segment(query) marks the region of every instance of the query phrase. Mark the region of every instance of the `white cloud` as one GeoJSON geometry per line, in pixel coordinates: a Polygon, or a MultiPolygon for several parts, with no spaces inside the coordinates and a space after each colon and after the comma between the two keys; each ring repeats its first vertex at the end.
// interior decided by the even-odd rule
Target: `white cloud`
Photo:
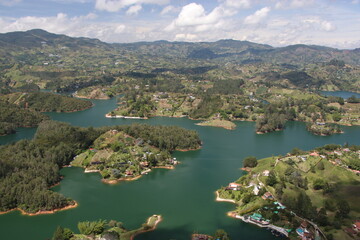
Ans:
{"type": "Polygon", "coordinates": [[[126,12],[126,15],[137,15],[139,12],[140,11],[142,10],[142,6],[139,4],[137,5],[133,5],[130,7],[129,8],[126,12]]]}
{"type": "Polygon", "coordinates": [[[52,0],[50,1],[61,3],[71,4],[72,3],[88,3],[94,1],[92,0],[52,0]]]}
{"type": "Polygon", "coordinates": [[[248,16],[244,19],[244,23],[248,25],[253,25],[258,24],[264,20],[267,16],[271,9],[270,7],[265,7],[261,9],[256,11],[254,14],[248,16]]]}
{"type": "Polygon", "coordinates": [[[301,21],[304,23],[309,25],[309,27],[313,27],[320,30],[325,31],[327,32],[336,30],[336,26],[332,23],[328,21],[324,20],[323,20],[319,17],[308,17],[301,21]]]}
{"type": "Polygon", "coordinates": [[[301,8],[313,5],[315,4],[315,0],[280,0],[275,4],[275,8],[278,9],[301,8]]]}
{"type": "Polygon", "coordinates": [[[165,29],[167,31],[183,30],[187,29],[188,30],[192,30],[198,32],[206,31],[210,29],[214,29],[224,27],[225,23],[225,19],[236,14],[237,12],[235,9],[229,8],[222,4],[214,8],[211,12],[207,13],[204,8],[201,4],[194,3],[190,3],[190,4],[183,6],[177,18],[170,23],[165,29]]]}
{"type": "Polygon", "coordinates": [[[357,5],[355,4],[359,4],[360,2],[360,0],[352,0],[352,2],[350,3],[357,5]]]}
{"type": "Polygon", "coordinates": [[[102,10],[110,12],[116,12],[120,10],[121,9],[135,5],[147,4],[162,5],[168,4],[170,0],[96,0],[95,8],[98,10],[102,10]]]}
{"type": "Polygon", "coordinates": [[[8,6],[12,6],[17,4],[21,2],[23,0],[0,0],[0,5],[8,6]]]}
{"type": "Polygon", "coordinates": [[[159,14],[164,15],[168,14],[172,12],[176,12],[177,10],[177,8],[173,7],[175,6],[169,5],[165,7],[164,7],[161,12],[161,13],[159,14]]]}
{"type": "Polygon", "coordinates": [[[225,0],[224,5],[228,7],[239,8],[249,8],[251,5],[251,1],[249,0],[225,0]]]}
{"type": "Polygon", "coordinates": [[[126,30],[126,26],[123,24],[115,23],[95,22],[94,19],[96,19],[96,15],[92,13],[83,16],[71,17],[63,13],[59,13],[55,16],[49,17],[41,17],[29,16],[23,17],[16,19],[0,19],[0,32],[25,31],[27,30],[40,28],[53,33],[61,34],[65,34],[71,36],[78,37],[82,36],[85,37],[98,38],[104,41],[113,41],[126,30]]]}
{"type": "Polygon", "coordinates": [[[178,41],[195,41],[197,40],[198,36],[194,34],[176,34],[175,36],[175,40],[178,41]]]}

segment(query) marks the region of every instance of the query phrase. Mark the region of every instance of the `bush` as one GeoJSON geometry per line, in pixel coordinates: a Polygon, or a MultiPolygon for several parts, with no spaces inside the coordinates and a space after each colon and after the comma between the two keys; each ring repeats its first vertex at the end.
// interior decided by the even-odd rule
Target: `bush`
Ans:
{"type": "Polygon", "coordinates": [[[243,161],[243,165],[244,167],[248,167],[252,168],[257,166],[258,162],[257,164],[257,160],[256,157],[252,156],[248,156],[250,157],[246,157],[243,161]]]}

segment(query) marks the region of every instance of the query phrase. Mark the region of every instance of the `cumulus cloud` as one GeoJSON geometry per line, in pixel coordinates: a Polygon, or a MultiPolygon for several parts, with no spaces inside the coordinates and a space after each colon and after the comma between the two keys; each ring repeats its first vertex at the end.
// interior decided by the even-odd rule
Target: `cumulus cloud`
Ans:
{"type": "Polygon", "coordinates": [[[110,12],[116,12],[124,8],[126,8],[134,5],[149,4],[160,5],[164,5],[168,4],[170,0],[96,0],[95,7],[98,10],[102,10],[110,12]]]}
{"type": "Polygon", "coordinates": [[[265,7],[261,9],[256,11],[254,14],[248,16],[244,19],[244,23],[248,25],[253,25],[258,24],[264,20],[267,16],[271,9],[270,7],[265,7]]]}
{"type": "Polygon", "coordinates": [[[142,10],[142,6],[140,5],[134,5],[130,7],[129,8],[126,12],[126,15],[137,15],[139,12],[140,11],[142,10]]]}
{"type": "MultiPolygon", "coordinates": [[[[202,5],[197,3],[191,3],[187,5],[183,6],[179,14],[176,19],[171,22],[165,29],[166,31],[185,30],[200,32],[206,31],[211,29],[226,28],[225,23],[227,18],[233,16],[239,11],[235,8],[231,8],[227,5],[227,1],[214,8],[211,12],[207,13],[202,5]]],[[[228,0],[230,2],[234,0],[228,0]]]]}
{"type": "Polygon", "coordinates": [[[17,4],[21,2],[23,0],[0,0],[0,5],[8,6],[12,6],[17,4]]]}
{"type": "Polygon", "coordinates": [[[315,0],[281,0],[275,4],[275,7],[276,9],[301,8],[313,5],[314,3],[315,5],[315,0]]]}
{"type": "Polygon", "coordinates": [[[165,7],[164,7],[161,12],[161,13],[159,14],[164,15],[168,14],[172,12],[176,12],[177,10],[177,8],[173,7],[175,6],[169,5],[165,7]]]}
{"type": "Polygon", "coordinates": [[[336,26],[332,23],[328,21],[324,20],[319,17],[309,17],[302,20],[303,23],[308,24],[309,27],[313,27],[320,30],[328,32],[336,30],[336,26]]]}

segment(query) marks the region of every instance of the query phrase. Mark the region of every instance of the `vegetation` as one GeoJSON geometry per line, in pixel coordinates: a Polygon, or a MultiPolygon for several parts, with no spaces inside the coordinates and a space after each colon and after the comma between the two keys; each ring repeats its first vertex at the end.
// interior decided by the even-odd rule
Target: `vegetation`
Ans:
{"type": "Polygon", "coordinates": [[[155,229],[157,225],[161,220],[161,216],[157,215],[152,215],[154,216],[149,217],[146,223],[142,224],[140,228],[133,230],[128,230],[124,227],[122,222],[120,222],[113,220],[107,221],[103,220],[91,221],[87,221],[79,222],[78,225],[79,234],[74,233],[69,229],[58,226],[53,235],[52,240],[72,240],[89,239],[93,240],[97,239],[120,240],[128,240],[133,239],[134,236],[144,232],[150,231],[155,229]]]}
{"type": "Polygon", "coordinates": [[[15,93],[6,95],[1,98],[8,101],[8,102],[16,104],[26,109],[31,109],[35,111],[42,112],[71,112],[75,111],[84,110],[91,107],[92,103],[89,101],[82,100],[62,95],[50,93],[40,92],[35,92],[31,93],[15,93]]]}
{"type": "Polygon", "coordinates": [[[67,124],[50,121],[45,121],[40,124],[33,140],[22,140],[13,144],[2,146],[0,148],[1,157],[0,162],[0,200],[0,211],[5,211],[17,208],[29,213],[35,213],[39,211],[49,211],[62,208],[75,203],[56,192],[49,190],[49,188],[60,181],[59,169],[64,165],[69,164],[70,160],[78,150],[86,148],[102,130],[84,129],[73,127],[67,124]]]}
{"type": "Polygon", "coordinates": [[[0,100],[0,135],[4,135],[14,133],[17,127],[33,127],[37,125],[44,120],[48,119],[48,117],[37,112],[22,108],[14,104],[6,102],[0,100]]]}
{"type": "MultiPolygon", "coordinates": [[[[285,229],[295,229],[306,219],[315,222],[326,235],[336,235],[340,239],[346,239],[346,234],[343,229],[351,227],[360,212],[357,202],[359,198],[353,194],[358,191],[360,186],[359,167],[360,162],[358,156],[360,152],[360,146],[343,147],[339,145],[329,144],[311,151],[306,152],[296,148],[284,157],[271,157],[257,161],[257,166],[251,169],[251,174],[245,175],[235,182],[242,186],[235,190],[228,187],[219,190],[220,197],[234,200],[238,206],[234,214],[250,216],[254,212],[260,214],[272,224],[279,226],[285,229]],[[255,187],[260,190],[255,192],[255,187]]],[[[315,232],[314,227],[310,223],[309,231],[315,232]]],[[[290,238],[298,237],[296,233],[291,232],[290,238]]]]}
{"type": "Polygon", "coordinates": [[[140,138],[147,142],[153,146],[157,147],[162,150],[165,150],[171,152],[175,150],[186,150],[197,149],[201,146],[201,141],[196,131],[191,130],[187,130],[176,126],[153,126],[145,124],[134,124],[130,125],[119,126],[118,130],[124,131],[126,133],[135,138],[140,138]]]}
{"type": "Polygon", "coordinates": [[[339,125],[334,124],[330,124],[320,123],[322,124],[316,123],[312,123],[314,124],[307,124],[307,130],[312,133],[316,135],[326,136],[327,135],[331,135],[336,133],[340,133],[342,132],[339,126],[339,125]]]}
{"type": "Polygon", "coordinates": [[[28,213],[35,213],[43,211],[50,211],[63,208],[74,204],[74,202],[59,194],[48,189],[60,181],[59,169],[63,166],[69,164],[73,157],[83,151],[85,151],[81,156],[85,158],[80,162],[81,166],[90,166],[100,168],[105,178],[119,178],[123,172],[132,171],[131,176],[140,172],[140,163],[148,162],[147,167],[170,164],[175,164],[170,157],[169,152],[179,149],[199,148],[200,144],[199,138],[196,132],[176,127],[151,126],[145,125],[119,126],[115,128],[125,131],[114,135],[110,131],[105,135],[99,136],[110,129],[107,127],[95,129],[74,127],[64,123],[49,121],[44,121],[39,126],[33,140],[22,140],[13,144],[2,146],[0,148],[1,157],[0,162],[0,211],[7,211],[17,208],[28,213]],[[96,154],[88,148],[92,146],[100,151],[96,154]],[[128,161],[133,159],[133,163],[128,161]],[[109,168],[106,164],[111,164],[109,168]],[[109,159],[106,163],[102,162],[109,159]],[[159,150],[153,147],[156,146],[159,150]]]}
{"type": "Polygon", "coordinates": [[[258,162],[257,164],[257,160],[256,157],[250,156],[248,157],[246,157],[243,161],[243,167],[246,167],[244,168],[248,167],[252,168],[257,166],[258,162]]]}

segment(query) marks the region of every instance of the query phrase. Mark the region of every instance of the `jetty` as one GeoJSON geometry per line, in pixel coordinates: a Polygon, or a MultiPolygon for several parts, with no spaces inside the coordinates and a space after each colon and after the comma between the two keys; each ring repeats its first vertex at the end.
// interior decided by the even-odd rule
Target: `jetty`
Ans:
{"type": "Polygon", "coordinates": [[[239,215],[235,215],[235,218],[241,219],[243,221],[247,223],[255,224],[256,225],[263,228],[268,228],[276,231],[288,237],[289,234],[287,230],[281,227],[276,226],[271,224],[270,223],[265,221],[266,222],[256,221],[252,220],[252,218],[246,215],[244,216],[239,215]]]}

